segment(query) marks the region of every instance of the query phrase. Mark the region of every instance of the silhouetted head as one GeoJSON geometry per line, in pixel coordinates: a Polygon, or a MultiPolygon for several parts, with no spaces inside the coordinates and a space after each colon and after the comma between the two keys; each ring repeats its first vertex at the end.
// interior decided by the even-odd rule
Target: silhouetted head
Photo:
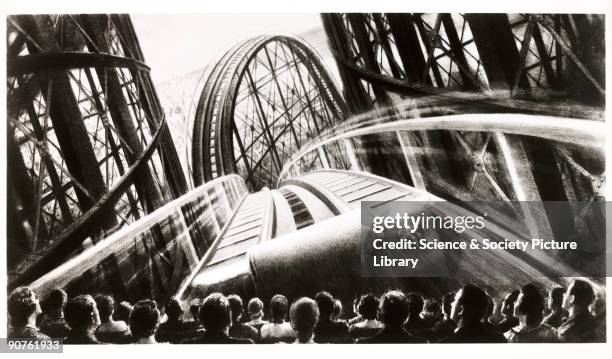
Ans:
{"type": "Polygon", "coordinates": [[[212,332],[222,332],[228,329],[232,323],[231,318],[231,310],[229,301],[222,293],[212,293],[203,300],[199,312],[199,317],[200,321],[206,330],[212,332]]]}
{"type": "Polygon", "coordinates": [[[588,307],[593,301],[595,297],[594,291],[592,285],[588,282],[580,279],[576,279],[569,287],[565,297],[564,303],[567,308],[575,307],[583,309],[588,309],[588,307]]]}
{"type": "Polygon", "coordinates": [[[176,321],[180,320],[182,316],[184,311],[183,308],[181,301],[176,298],[170,298],[166,304],[165,308],[165,312],[168,317],[169,320],[176,321]]]}
{"type": "Polygon", "coordinates": [[[231,294],[227,298],[230,304],[232,323],[238,323],[239,319],[243,312],[243,303],[242,299],[239,295],[235,294],[231,294]]]}
{"type": "Polygon", "coordinates": [[[130,317],[130,329],[133,336],[138,339],[143,338],[147,338],[155,334],[158,328],[160,321],[160,313],[155,302],[151,300],[140,300],[135,304],[130,317]]]}
{"type": "Polygon", "coordinates": [[[393,290],[386,293],[381,297],[379,305],[379,317],[386,327],[400,327],[405,321],[408,315],[408,306],[406,301],[406,297],[401,291],[393,290]]]}
{"type": "Polygon", "coordinates": [[[315,300],[317,304],[321,318],[326,319],[330,319],[333,314],[334,308],[334,298],[329,292],[323,291],[315,294],[315,300]]]}
{"type": "Polygon", "coordinates": [[[543,296],[537,287],[532,284],[527,284],[521,288],[519,296],[515,302],[514,311],[514,316],[517,317],[525,316],[527,324],[531,326],[536,326],[542,321],[543,315],[543,311],[545,307],[545,301],[543,296]]]}
{"type": "Polygon", "coordinates": [[[319,318],[319,309],[315,301],[306,297],[302,297],[294,302],[291,306],[290,311],[290,321],[294,330],[297,331],[299,336],[306,337],[312,335],[319,318]]]}
{"type": "Polygon", "coordinates": [[[279,323],[277,324],[284,323],[288,309],[288,302],[287,298],[283,295],[278,294],[273,296],[270,302],[270,313],[273,323],[279,323]]]}
{"type": "Polygon", "coordinates": [[[99,295],[95,297],[95,301],[97,306],[101,322],[104,323],[108,322],[114,312],[115,304],[114,300],[111,296],[107,295],[99,295]]]}
{"type": "Polygon", "coordinates": [[[38,315],[42,312],[39,302],[34,292],[29,288],[25,287],[21,287],[14,290],[10,295],[8,299],[8,313],[10,316],[11,323],[13,327],[22,327],[26,325],[30,317],[38,315]]]}
{"type": "Polygon", "coordinates": [[[563,287],[554,287],[549,294],[547,303],[548,307],[548,308],[553,309],[561,307],[563,304],[563,297],[567,290],[563,287]]]}
{"type": "Polygon", "coordinates": [[[90,295],[80,295],[69,300],[65,307],[65,319],[66,321],[73,331],[81,332],[86,331],[90,331],[96,328],[100,323],[99,314],[96,303],[90,295]]]}
{"type": "Polygon", "coordinates": [[[129,323],[130,316],[133,309],[133,307],[129,302],[125,301],[121,302],[121,304],[120,302],[115,311],[115,314],[116,320],[124,321],[126,324],[129,323]]]}
{"type": "Polygon", "coordinates": [[[358,306],[358,311],[361,316],[365,319],[369,320],[373,320],[377,318],[378,313],[379,299],[372,294],[367,294],[362,296],[361,300],[358,306]]]}
{"type": "Polygon", "coordinates": [[[416,293],[408,293],[406,296],[406,304],[407,302],[409,316],[413,317],[417,317],[421,312],[423,310],[424,302],[422,296],[416,293]]]}
{"type": "Polygon", "coordinates": [[[42,304],[42,309],[44,313],[51,316],[55,315],[62,314],[65,306],[67,302],[67,293],[63,290],[58,288],[51,291],[43,301],[42,304]]]}
{"type": "Polygon", "coordinates": [[[258,319],[263,317],[264,313],[264,305],[260,298],[255,297],[250,299],[248,304],[247,306],[249,317],[252,319],[258,319]]]}
{"type": "Polygon", "coordinates": [[[487,296],[485,292],[477,286],[469,284],[459,290],[455,296],[451,309],[451,319],[457,322],[470,323],[479,322],[485,315],[487,311],[487,296]]]}

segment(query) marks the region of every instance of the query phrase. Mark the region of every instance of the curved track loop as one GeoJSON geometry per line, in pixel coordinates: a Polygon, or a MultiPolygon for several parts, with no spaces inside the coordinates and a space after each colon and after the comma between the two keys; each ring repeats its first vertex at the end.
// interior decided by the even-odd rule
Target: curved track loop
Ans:
{"type": "Polygon", "coordinates": [[[240,43],[225,53],[210,72],[201,94],[194,120],[192,142],[193,176],[196,185],[228,173],[238,173],[244,176],[248,185],[253,189],[273,185],[285,159],[303,143],[344,118],[345,106],[329,75],[316,55],[308,46],[293,38],[284,36],[260,36],[240,43]],[[250,138],[240,134],[241,130],[254,133],[250,138]],[[244,119],[240,118],[241,114],[250,111],[244,119]],[[317,128],[307,129],[312,123],[317,128]]]}

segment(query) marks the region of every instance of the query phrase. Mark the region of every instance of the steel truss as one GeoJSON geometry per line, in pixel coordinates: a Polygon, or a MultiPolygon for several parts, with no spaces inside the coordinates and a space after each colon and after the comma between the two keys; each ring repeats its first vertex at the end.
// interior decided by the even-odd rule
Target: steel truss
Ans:
{"type": "Polygon", "coordinates": [[[333,52],[341,69],[347,103],[359,103],[368,98],[370,104],[389,105],[389,92],[398,81],[408,88],[436,88],[494,93],[498,96],[529,98],[555,98],[601,105],[605,97],[603,65],[604,52],[603,39],[603,17],[595,15],[545,14],[375,14],[323,14],[323,19],[333,52]],[[371,77],[378,77],[380,81],[372,82],[371,77]]]}
{"type": "MultiPolygon", "coordinates": [[[[543,114],[600,120],[605,96],[603,62],[604,56],[603,17],[596,15],[572,14],[391,14],[323,14],[322,18],[344,85],[344,94],[353,114],[375,109],[386,109],[382,115],[397,119],[442,114],[493,112],[543,114]]],[[[444,149],[445,155],[462,165],[439,172],[440,179],[464,181],[468,199],[485,190],[500,199],[560,200],[600,198],[600,188],[605,178],[604,169],[599,167],[586,170],[586,161],[579,155],[572,155],[557,145],[478,131],[449,130],[436,133],[415,133],[399,142],[407,141],[406,147],[432,147],[444,149]],[[486,157],[500,152],[514,161],[487,164],[486,157]],[[520,183],[506,183],[513,173],[523,173],[520,183]],[[520,187],[523,194],[517,197],[508,187],[520,187]],[[593,183],[593,186],[569,179],[577,177],[593,183]]],[[[384,146],[389,140],[378,135],[342,141],[352,147],[384,146]]],[[[382,159],[369,150],[364,150],[366,167],[375,170],[382,159]]],[[[398,179],[412,184],[419,176],[413,165],[409,175],[400,174],[398,179]]]]}
{"type": "Polygon", "coordinates": [[[147,214],[186,191],[186,183],[161,108],[129,17],[124,15],[22,15],[9,17],[7,23],[8,46],[7,51],[9,206],[9,233],[11,284],[27,283],[50,270],[74,253],[147,214]]]}
{"type": "Polygon", "coordinates": [[[318,57],[307,45],[294,38],[282,36],[267,37],[262,36],[242,42],[226,52],[212,68],[205,82],[195,114],[192,138],[192,166],[194,181],[196,185],[230,173],[237,173],[242,175],[250,189],[257,190],[265,186],[274,186],[284,162],[305,142],[315,137],[323,130],[331,127],[345,117],[345,104],[318,57]]]}

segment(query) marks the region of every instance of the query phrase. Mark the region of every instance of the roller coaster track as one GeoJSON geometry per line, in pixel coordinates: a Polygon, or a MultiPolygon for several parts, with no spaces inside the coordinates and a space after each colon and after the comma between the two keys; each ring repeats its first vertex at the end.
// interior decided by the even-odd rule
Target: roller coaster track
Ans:
{"type": "MultiPolygon", "coordinates": [[[[198,103],[193,136],[193,176],[199,187],[119,231],[41,277],[26,276],[18,284],[28,284],[42,296],[55,286],[82,288],[82,283],[92,277],[109,279],[119,275],[125,294],[116,294],[117,300],[141,297],[143,285],[153,298],[161,300],[174,296],[186,302],[215,291],[267,298],[281,291],[291,297],[318,290],[315,286],[326,286],[347,299],[361,290],[429,284],[428,290],[442,290],[453,285],[454,278],[425,281],[391,278],[380,279],[363,278],[360,271],[360,208],[370,202],[387,203],[395,201],[448,201],[454,206],[462,201],[493,199],[503,204],[513,200],[544,200],[545,192],[531,169],[543,165],[537,151],[543,148],[554,155],[547,165],[560,178],[558,190],[574,200],[601,201],[604,181],[603,150],[606,130],[599,111],[588,108],[559,108],[516,100],[495,100],[479,94],[444,96],[431,102],[415,100],[388,111],[382,108],[344,121],[344,105],[323,67],[304,44],[288,37],[257,37],[231,48],[211,70],[198,103]],[[266,123],[260,96],[279,94],[277,77],[282,70],[271,62],[267,51],[285,46],[291,59],[285,66],[306,66],[320,105],[315,109],[309,99],[304,105],[298,95],[279,97],[265,106],[277,118],[266,123]],[[236,104],[254,94],[251,120],[260,119],[260,123],[236,125],[236,104]],[[306,122],[319,118],[321,127],[297,136],[293,124],[306,110],[311,113],[306,122]],[[99,265],[112,255],[116,258],[138,257],[136,261],[120,263],[121,273],[103,273],[99,265]],[[258,139],[246,145],[240,141],[239,127],[245,125],[258,139]],[[251,77],[267,78],[270,93],[258,92],[258,82],[251,77]],[[287,99],[302,107],[291,119],[287,99]],[[255,64],[269,61],[264,75],[255,73],[255,64]],[[278,140],[283,135],[290,148],[282,153],[278,140]],[[475,113],[466,114],[466,103],[477,103],[475,113]],[[254,167],[267,168],[270,173],[254,172],[254,167]],[[445,166],[459,171],[449,177],[445,166]],[[245,149],[250,146],[256,153],[257,159],[245,149]],[[282,119],[280,130],[273,125],[282,119]],[[470,102],[470,96],[477,96],[477,102],[470,102]],[[569,182],[580,184],[569,188],[569,182]]],[[[503,252],[497,256],[465,259],[458,273],[458,280],[509,285],[518,277],[525,279],[541,274],[550,285],[565,279],[545,276],[543,268],[553,265],[555,259],[546,255],[530,256],[503,252]]],[[[544,219],[545,213],[534,211],[531,216],[544,219]]],[[[500,227],[499,234],[511,233],[511,229],[500,227]]],[[[456,205],[456,211],[463,213],[470,210],[456,205]]]]}

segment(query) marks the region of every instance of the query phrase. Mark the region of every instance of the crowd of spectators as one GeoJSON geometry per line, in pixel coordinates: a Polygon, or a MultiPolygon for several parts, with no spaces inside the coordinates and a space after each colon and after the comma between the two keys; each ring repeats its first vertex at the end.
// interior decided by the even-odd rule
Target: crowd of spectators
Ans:
{"type": "Polygon", "coordinates": [[[603,298],[597,298],[591,284],[587,280],[575,279],[567,289],[562,287],[551,288],[546,299],[542,290],[534,284],[528,284],[507,294],[498,306],[486,291],[472,284],[465,285],[456,292],[446,294],[439,298],[424,297],[417,293],[405,293],[399,290],[388,291],[379,297],[370,293],[354,299],[352,313],[344,313],[342,302],[326,291],[316,293],[314,299],[303,297],[290,302],[284,295],[278,294],[272,297],[267,307],[260,298],[250,298],[246,305],[240,296],[215,293],[189,302],[189,320],[182,302],[173,297],[166,303],[162,314],[155,301],[147,299],[141,300],[132,305],[126,302],[116,303],[110,295],[79,295],[69,299],[65,291],[58,289],[51,292],[41,304],[33,291],[26,287],[19,288],[12,292],[7,302],[10,320],[9,338],[61,338],[65,344],[143,344],[162,343],[185,344],[320,343],[501,343],[605,342],[605,313],[601,312],[603,298]]]}

